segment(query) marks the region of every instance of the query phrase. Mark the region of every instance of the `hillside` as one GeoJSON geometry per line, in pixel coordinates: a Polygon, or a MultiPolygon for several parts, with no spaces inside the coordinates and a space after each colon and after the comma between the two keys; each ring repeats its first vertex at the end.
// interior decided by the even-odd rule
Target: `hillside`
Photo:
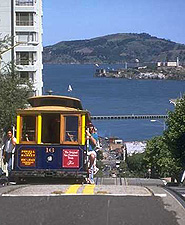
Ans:
{"type": "Polygon", "coordinates": [[[114,34],[95,38],[87,40],[65,41],[60,42],[54,45],[45,47],[43,54],[43,62],[50,64],[59,64],[74,63],[78,64],[80,63],[84,64],[95,63],[115,63],[134,62],[138,58],[140,62],[165,61],[176,61],[178,55],[180,62],[185,62],[185,45],[176,43],[169,40],[157,38],[145,33],[138,34],[130,33],[114,34]]]}

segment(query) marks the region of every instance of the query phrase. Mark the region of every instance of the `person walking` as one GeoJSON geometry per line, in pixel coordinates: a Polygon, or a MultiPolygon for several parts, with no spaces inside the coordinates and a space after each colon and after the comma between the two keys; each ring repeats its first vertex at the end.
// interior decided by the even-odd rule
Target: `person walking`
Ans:
{"type": "Polygon", "coordinates": [[[12,168],[12,154],[14,151],[16,143],[16,139],[13,135],[11,130],[8,130],[7,134],[3,142],[3,149],[2,147],[3,151],[2,153],[3,155],[3,161],[5,165],[7,163],[8,176],[10,177],[12,168]]]}
{"type": "Polygon", "coordinates": [[[89,156],[89,160],[88,175],[89,176],[88,179],[88,183],[93,184],[94,182],[94,173],[96,172],[95,169],[97,170],[95,164],[97,155],[96,150],[96,146],[98,142],[98,135],[96,131],[94,126],[91,123],[88,128],[89,128],[86,132],[87,138],[89,142],[88,151],[87,155],[89,156]]]}

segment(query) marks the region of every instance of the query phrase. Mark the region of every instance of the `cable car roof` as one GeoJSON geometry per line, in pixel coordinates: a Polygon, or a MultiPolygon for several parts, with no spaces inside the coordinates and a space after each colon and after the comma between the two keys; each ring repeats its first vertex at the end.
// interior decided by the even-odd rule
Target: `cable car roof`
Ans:
{"type": "Polygon", "coordinates": [[[79,114],[77,113],[83,114],[81,113],[89,114],[89,112],[85,110],[82,110],[69,107],[57,106],[40,106],[36,107],[32,107],[24,109],[19,109],[18,108],[17,113],[21,113],[22,115],[22,113],[26,114],[29,113],[33,114],[44,113],[72,113],[79,114]]]}
{"type": "Polygon", "coordinates": [[[32,107],[50,106],[57,106],[71,108],[82,110],[83,110],[83,108],[80,100],[76,98],[65,96],[48,95],[44,95],[42,96],[37,96],[29,98],[28,101],[32,107]]]}

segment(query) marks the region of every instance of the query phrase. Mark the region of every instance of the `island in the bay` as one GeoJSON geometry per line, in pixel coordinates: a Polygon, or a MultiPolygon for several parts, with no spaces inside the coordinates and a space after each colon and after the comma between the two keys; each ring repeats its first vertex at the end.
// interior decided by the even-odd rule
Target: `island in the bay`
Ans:
{"type": "Polygon", "coordinates": [[[152,79],[185,79],[185,71],[184,67],[185,63],[185,45],[161,38],[158,38],[145,33],[138,34],[134,33],[120,33],[118,34],[113,34],[101,37],[83,40],[62,41],[53,45],[44,47],[43,56],[43,62],[46,64],[93,64],[97,65],[108,64],[122,64],[127,66],[116,72],[109,69],[102,71],[96,71],[95,76],[120,77],[132,79],[134,78],[139,79],[152,79]],[[130,63],[136,63],[135,67],[130,68],[130,63]]]}
{"type": "Polygon", "coordinates": [[[97,64],[97,68],[94,74],[95,77],[119,78],[134,79],[160,79],[181,80],[185,80],[185,67],[180,65],[178,62],[178,58],[177,57],[177,62],[163,62],[153,63],[148,65],[142,66],[136,66],[129,68],[125,67],[125,68],[118,69],[110,68],[109,67],[105,69],[101,68],[97,64]]]}

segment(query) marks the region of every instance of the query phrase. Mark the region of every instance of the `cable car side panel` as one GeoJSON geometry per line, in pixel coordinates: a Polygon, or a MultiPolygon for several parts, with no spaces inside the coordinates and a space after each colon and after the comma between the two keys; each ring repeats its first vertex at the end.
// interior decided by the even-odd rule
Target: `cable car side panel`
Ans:
{"type": "Polygon", "coordinates": [[[86,173],[87,173],[86,168],[86,153],[85,146],[72,146],[40,145],[20,145],[19,143],[16,147],[14,158],[14,168],[11,174],[16,177],[43,177],[48,176],[61,177],[65,176],[66,177],[85,177],[86,173]]]}

